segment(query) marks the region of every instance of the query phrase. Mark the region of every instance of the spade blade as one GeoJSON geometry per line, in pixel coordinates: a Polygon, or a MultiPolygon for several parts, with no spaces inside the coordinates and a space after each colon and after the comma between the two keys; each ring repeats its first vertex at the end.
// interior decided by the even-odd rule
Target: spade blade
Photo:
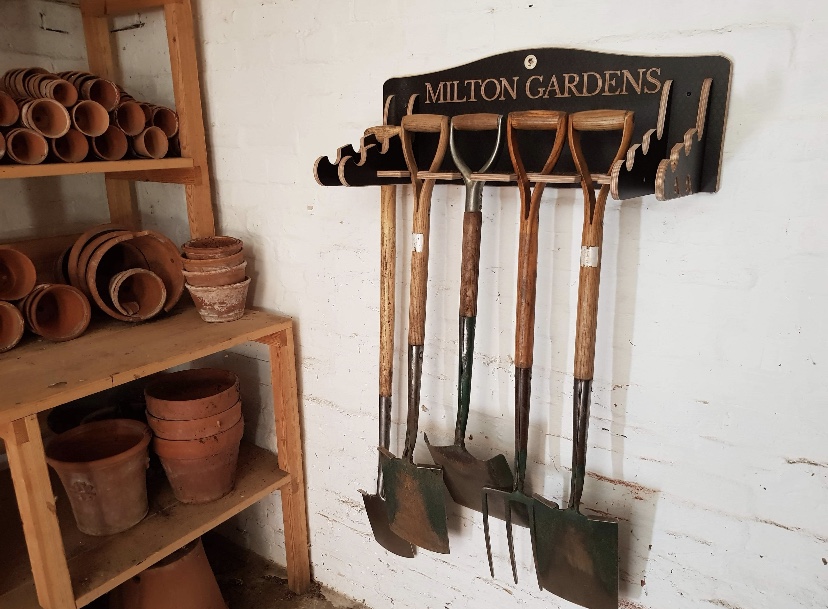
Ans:
{"type": "Polygon", "coordinates": [[[415,551],[412,545],[394,533],[389,526],[387,510],[385,502],[381,496],[375,494],[371,494],[361,491],[365,507],[366,512],[369,518],[375,540],[383,547],[390,552],[399,556],[409,558],[414,558],[415,551]]]}

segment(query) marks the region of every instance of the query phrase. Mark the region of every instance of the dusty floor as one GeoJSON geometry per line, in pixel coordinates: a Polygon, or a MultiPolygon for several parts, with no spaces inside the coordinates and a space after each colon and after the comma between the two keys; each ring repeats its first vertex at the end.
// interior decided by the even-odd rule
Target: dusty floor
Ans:
{"type": "Polygon", "coordinates": [[[224,540],[220,537],[214,535],[204,537],[205,548],[229,609],[368,609],[363,605],[355,602],[323,589],[313,582],[310,593],[298,596],[288,590],[283,568],[224,540]]]}

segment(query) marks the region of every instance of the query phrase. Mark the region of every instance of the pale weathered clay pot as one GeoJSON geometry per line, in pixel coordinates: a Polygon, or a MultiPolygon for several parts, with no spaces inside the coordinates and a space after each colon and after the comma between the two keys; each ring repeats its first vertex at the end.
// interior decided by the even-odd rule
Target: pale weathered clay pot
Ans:
{"type": "Polygon", "coordinates": [[[36,282],[36,269],[30,258],[21,252],[8,248],[0,248],[0,300],[10,301],[22,299],[31,292],[36,282]]]}
{"type": "Polygon", "coordinates": [[[146,470],[148,466],[148,447],[151,437],[150,429],[141,422],[125,419],[114,419],[85,424],[54,437],[45,448],[47,461],[57,472],[68,495],[78,527],[84,533],[97,536],[111,535],[126,530],[141,521],[148,511],[146,484],[146,470]]]}
{"type": "Polygon", "coordinates": [[[25,324],[22,313],[13,305],[4,301],[0,301],[0,353],[10,350],[17,345],[23,336],[25,324]]]}
{"type": "Polygon", "coordinates": [[[185,256],[190,259],[200,259],[223,258],[242,251],[243,247],[243,242],[237,238],[226,236],[212,236],[189,241],[182,246],[185,256]]]}
{"type": "Polygon", "coordinates": [[[246,276],[246,262],[243,262],[236,266],[218,270],[210,271],[199,271],[193,272],[187,271],[183,271],[184,276],[188,285],[209,287],[214,286],[224,286],[237,283],[243,281],[246,276]]]}
{"type": "Polygon", "coordinates": [[[161,376],[147,385],[144,390],[148,412],[157,418],[174,421],[197,419],[219,414],[233,407],[240,400],[239,377],[229,370],[210,368],[197,368],[170,373],[161,376]]]}
{"type": "Polygon", "coordinates": [[[242,416],[241,402],[237,402],[234,406],[220,413],[207,417],[189,420],[173,421],[157,418],[147,411],[147,420],[156,437],[167,440],[195,440],[211,436],[231,428],[237,423],[242,416]]]}
{"type": "Polygon", "coordinates": [[[214,258],[199,260],[186,258],[182,258],[183,265],[185,271],[194,272],[203,272],[223,270],[232,267],[236,266],[244,262],[245,255],[243,250],[234,254],[220,258],[214,258]]]}
{"type": "Polygon", "coordinates": [[[244,422],[242,417],[233,427],[215,435],[194,440],[175,441],[155,438],[152,446],[160,458],[176,499],[184,503],[204,503],[216,500],[231,492],[234,486],[237,465],[239,446],[243,433],[244,422]]]}
{"type": "Polygon", "coordinates": [[[203,320],[210,323],[235,321],[243,317],[250,281],[249,277],[242,282],[225,286],[211,287],[186,286],[203,320]]]}
{"type": "Polygon", "coordinates": [[[227,609],[215,578],[199,538],[127,581],[112,592],[109,599],[111,609],[227,609]]]}

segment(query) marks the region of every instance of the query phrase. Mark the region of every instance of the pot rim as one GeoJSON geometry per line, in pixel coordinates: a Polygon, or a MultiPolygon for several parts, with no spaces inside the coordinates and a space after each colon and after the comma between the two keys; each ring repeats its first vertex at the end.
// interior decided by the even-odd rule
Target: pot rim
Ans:
{"type": "Polygon", "coordinates": [[[236,424],[221,432],[203,438],[187,440],[167,440],[156,436],[153,440],[153,449],[162,460],[191,461],[198,460],[218,454],[237,450],[243,434],[244,426],[244,417],[242,416],[236,424]],[[205,447],[203,453],[193,457],[183,457],[178,454],[180,450],[184,449],[185,445],[205,447]],[[228,442],[227,446],[222,446],[221,441],[226,438],[228,442]],[[234,436],[238,436],[238,440],[234,440],[234,436]]]}
{"type": "Polygon", "coordinates": [[[55,436],[48,444],[45,451],[47,463],[56,469],[89,470],[99,470],[119,464],[132,458],[135,454],[147,449],[152,438],[152,432],[148,425],[132,419],[110,419],[83,424],[55,436]],[[100,428],[112,427],[114,425],[130,428],[135,432],[137,440],[131,447],[115,455],[96,460],[84,461],[65,461],[49,456],[49,451],[57,444],[71,441],[93,430],[100,428]],[[140,432],[141,436],[137,437],[140,432]]]}

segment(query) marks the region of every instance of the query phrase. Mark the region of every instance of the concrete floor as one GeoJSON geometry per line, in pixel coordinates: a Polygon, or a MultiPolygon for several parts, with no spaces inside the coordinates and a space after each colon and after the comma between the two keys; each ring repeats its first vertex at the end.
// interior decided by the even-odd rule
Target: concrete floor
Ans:
{"type": "Polygon", "coordinates": [[[230,609],[369,609],[362,604],[343,597],[331,591],[323,589],[314,582],[309,593],[298,596],[288,590],[283,568],[270,562],[251,552],[246,551],[216,535],[209,535],[203,538],[205,549],[224,597],[230,609]]]}

